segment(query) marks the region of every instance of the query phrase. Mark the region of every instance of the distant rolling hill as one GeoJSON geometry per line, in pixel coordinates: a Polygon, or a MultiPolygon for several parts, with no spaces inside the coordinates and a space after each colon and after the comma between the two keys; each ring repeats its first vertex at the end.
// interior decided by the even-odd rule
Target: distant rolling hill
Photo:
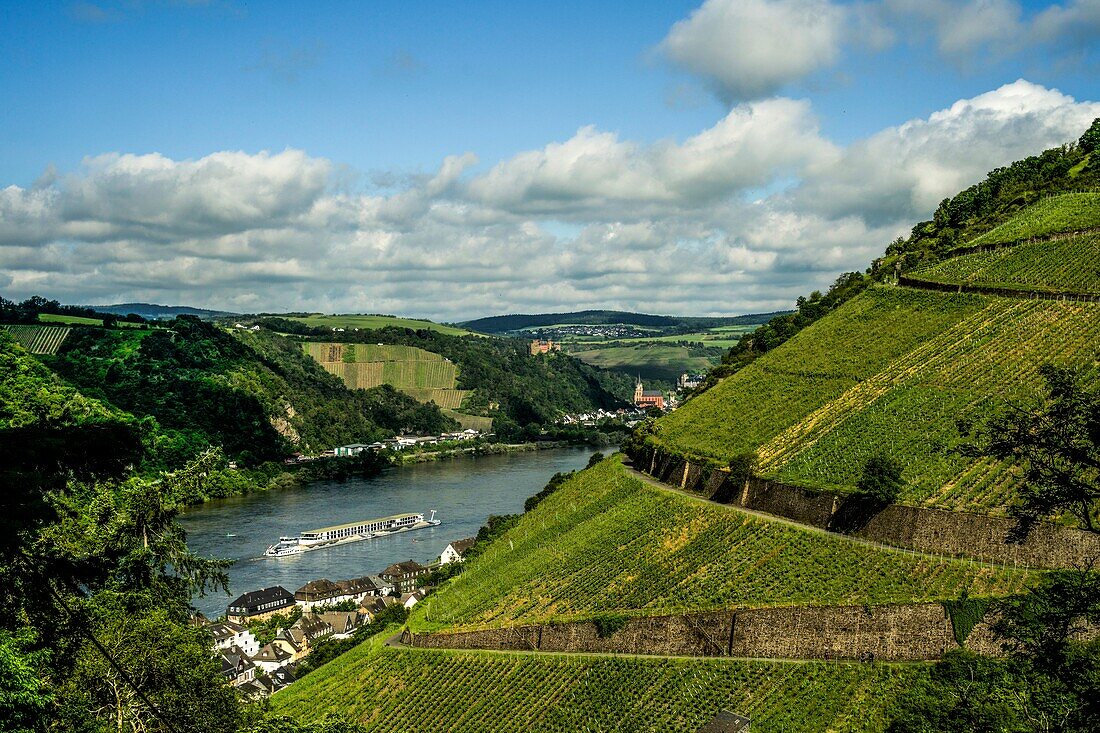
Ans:
{"type": "Polygon", "coordinates": [[[87,306],[101,313],[109,313],[123,316],[133,313],[148,319],[168,319],[183,315],[192,315],[201,318],[215,318],[238,315],[237,313],[184,306],[169,306],[147,303],[120,303],[122,304],[87,306]]]}
{"type": "Polygon", "coordinates": [[[706,329],[724,326],[761,324],[780,313],[752,314],[728,317],[688,317],[657,315],[608,310],[587,310],[583,311],[536,314],[521,314],[494,316],[477,319],[461,323],[463,327],[484,333],[499,334],[563,324],[590,325],[622,324],[661,329],[689,328],[696,329],[706,329]]]}

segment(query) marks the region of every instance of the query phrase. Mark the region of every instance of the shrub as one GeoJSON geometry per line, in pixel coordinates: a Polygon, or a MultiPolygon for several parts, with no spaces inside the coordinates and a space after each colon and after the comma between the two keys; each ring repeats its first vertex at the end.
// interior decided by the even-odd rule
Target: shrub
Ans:
{"type": "Polygon", "coordinates": [[[901,467],[894,459],[882,454],[878,454],[869,458],[864,465],[861,477],[857,483],[857,489],[861,495],[881,506],[885,506],[894,503],[901,491],[903,484],[901,467]]]}

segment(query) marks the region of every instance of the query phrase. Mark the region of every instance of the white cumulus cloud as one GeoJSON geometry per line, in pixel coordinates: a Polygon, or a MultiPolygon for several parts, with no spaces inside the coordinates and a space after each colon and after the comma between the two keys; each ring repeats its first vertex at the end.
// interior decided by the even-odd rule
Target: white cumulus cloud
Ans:
{"type": "Polygon", "coordinates": [[[674,62],[707,80],[723,98],[729,101],[753,99],[769,96],[789,84],[834,64],[840,55],[848,21],[848,10],[825,0],[708,0],[689,17],[676,23],[660,45],[660,50],[674,62]]]}
{"type": "Polygon", "coordinates": [[[96,303],[144,300],[243,310],[299,310],[387,312],[451,319],[496,313],[598,307],[691,314],[763,311],[789,306],[797,295],[826,286],[843,270],[863,269],[895,235],[930,215],[940,200],[981,179],[991,168],[1077,138],[1100,113],[1100,105],[1021,80],[840,146],[823,137],[808,102],[780,98],[737,105],[712,126],[682,141],[637,142],[588,126],[569,139],[518,153],[479,172],[472,152],[449,156],[430,174],[384,176],[385,189],[358,188],[338,165],[295,149],[276,153],[217,152],[194,160],[114,153],[89,158],[77,171],[45,174],[33,187],[0,187],[0,273],[6,298],[40,293],[69,302],[96,303]]]}

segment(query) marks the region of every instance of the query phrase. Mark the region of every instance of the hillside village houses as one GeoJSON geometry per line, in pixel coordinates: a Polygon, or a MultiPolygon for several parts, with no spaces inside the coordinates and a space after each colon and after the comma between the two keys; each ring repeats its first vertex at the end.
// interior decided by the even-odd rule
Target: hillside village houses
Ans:
{"type": "Polygon", "coordinates": [[[297,590],[294,594],[295,603],[306,612],[318,606],[330,606],[349,601],[360,602],[369,596],[377,596],[390,595],[395,587],[378,576],[365,576],[360,578],[333,582],[327,579],[322,579],[309,582],[297,590]]]}
{"type": "MultiPolygon", "coordinates": [[[[392,564],[379,574],[334,581],[324,578],[308,582],[292,593],[279,585],[241,594],[226,606],[226,619],[205,624],[213,637],[213,651],[220,660],[222,675],[247,696],[266,696],[294,681],[296,665],[324,638],[347,639],[390,605],[400,604],[408,610],[425,597],[429,589],[417,588],[419,579],[431,571],[431,567],[410,560],[392,564]],[[273,640],[262,647],[246,623],[266,620],[277,614],[289,615],[296,608],[303,612],[291,625],[278,629],[273,640]],[[352,610],[335,610],[335,606],[351,601],[358,606],[352,610]]],[[[441,554],[439,563],[460,561],[476,538],[467,538],[450,543],[441,554]]]]}

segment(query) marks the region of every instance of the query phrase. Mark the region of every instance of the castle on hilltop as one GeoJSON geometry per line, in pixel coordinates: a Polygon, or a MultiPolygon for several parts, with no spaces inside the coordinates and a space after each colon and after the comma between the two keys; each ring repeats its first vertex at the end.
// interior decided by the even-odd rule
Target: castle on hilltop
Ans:
{"type": "Polygon", "coordinates": [[[533,356],[546,353],[553,351],[561,351],[561,344],[550,340],[535,339],[530,342],[530,354],[533,356]]]}

